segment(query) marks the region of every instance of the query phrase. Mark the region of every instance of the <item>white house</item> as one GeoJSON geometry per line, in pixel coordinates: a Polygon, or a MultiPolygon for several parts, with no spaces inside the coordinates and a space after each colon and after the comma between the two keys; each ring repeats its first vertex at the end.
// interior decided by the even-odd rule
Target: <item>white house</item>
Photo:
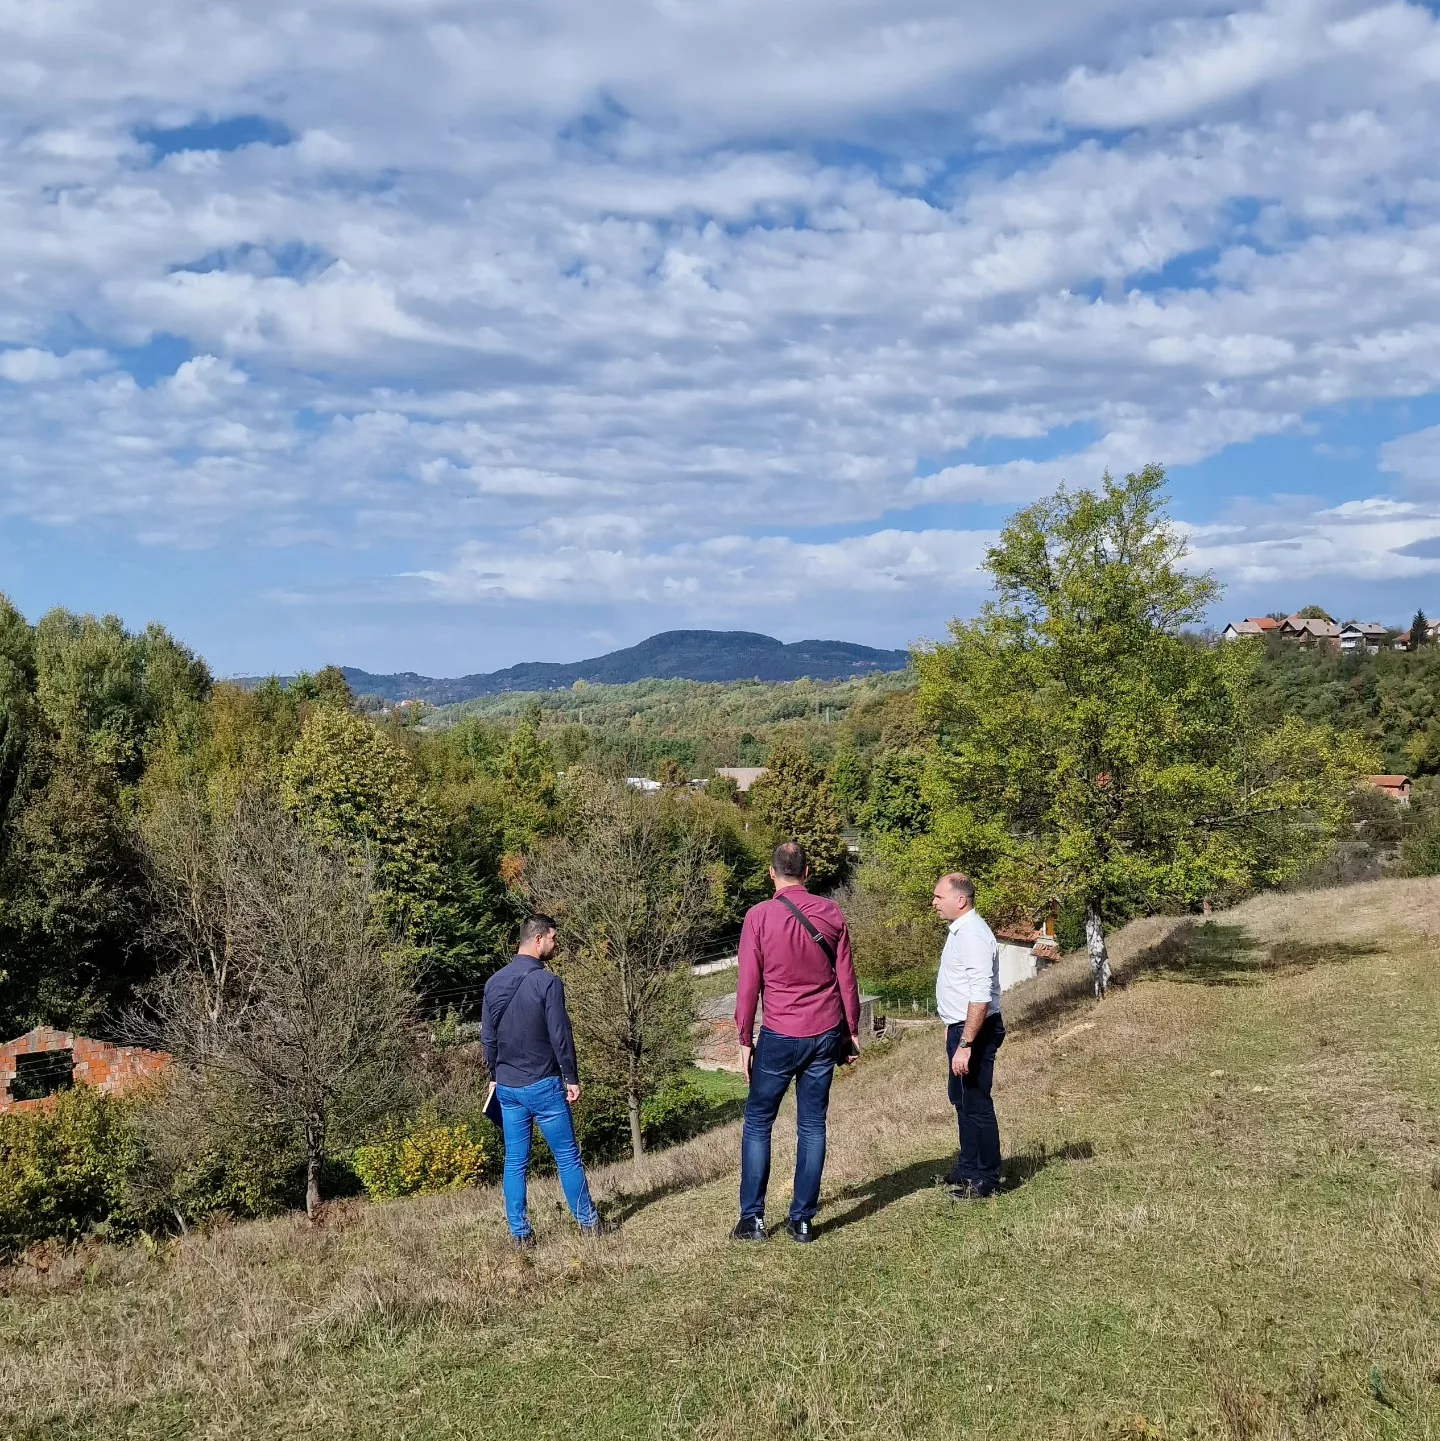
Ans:
{"type": "Polygon", "coordinates": [[[1031,979],[1042,969],[1060,958],[1053,918],[1046,917],[1040,924],[1020,923],[1000,927],[994,931],[998,945],[1000,982],[1003,992],[1021,981],[1031,979]]]}
{"type": "Polygon", "coordinates": [[[1372,654],[1378,653],[1380,643],[1387,633],[1387,628],[1379,623],[1350,621],[1340,627],[1338,641],[1341,652],[1356,653],[1363,651],[1372,654]]]}

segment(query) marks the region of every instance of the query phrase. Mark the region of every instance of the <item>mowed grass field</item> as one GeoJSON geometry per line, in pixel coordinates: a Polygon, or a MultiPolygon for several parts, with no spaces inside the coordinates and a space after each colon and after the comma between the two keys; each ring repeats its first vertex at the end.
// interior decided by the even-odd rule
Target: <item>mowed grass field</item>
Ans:
{"type": "MultiPolygon", "coordinates": [[[[1440,883],[1412,881],[1257,900],[1202,925],[1155,920],[1130,926],[1114,947],[1123,984],[1100,1007],[1085,999],[1083,967],[1071,960],[1012,996],[998,1085],[1011,1189],[987,1203],[956,1203],[935,1182],[954,1146],[938,1032],[922,1028],[872,1052],[836,1085],[820,1240],[742,1248],[725,1241],[735,1212],[736,1127],[594,1178],[622,1233],[598,1244],[574,1237],[550,1182],[535,1190],[541,1245],[530,1258],[511,1254],[494,1190],[381,1206],[346,1203],[315,1230],[296,1219],[234,1227],[152,1248],[90,1248],[5,1272],[0,1306],[0,1435],[19,1438],[716,1438],[1209,1438],[1440,1437],[1440,883]]],[[[772,1218],[787,1204],[789,1133],[779,1135],[772,1218]]]]}

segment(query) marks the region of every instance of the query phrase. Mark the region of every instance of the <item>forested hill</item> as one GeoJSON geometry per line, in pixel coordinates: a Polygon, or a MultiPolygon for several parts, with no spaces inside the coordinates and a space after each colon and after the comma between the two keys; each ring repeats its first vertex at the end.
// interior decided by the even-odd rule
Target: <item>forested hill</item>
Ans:
{"type": "Polygon", "coordinates": [[[907,651],[878,649],[839,641],[806,640],[789,644],[761,634],[739,631],[678,630],[658,634],[632,647],[573,663],[526,662],[494,673],[469,675],[454,679],[436,679],[410,672],[382,675],[342,666],[348,684],[358,695],[377,695],[389,701],[419,699],[439,707],[504,692],[561,690],[579,681],[596,684],[622,684],[651,679],[680,679],[705,682],[829,680],[904,669],[909,659],[907,651]]]}

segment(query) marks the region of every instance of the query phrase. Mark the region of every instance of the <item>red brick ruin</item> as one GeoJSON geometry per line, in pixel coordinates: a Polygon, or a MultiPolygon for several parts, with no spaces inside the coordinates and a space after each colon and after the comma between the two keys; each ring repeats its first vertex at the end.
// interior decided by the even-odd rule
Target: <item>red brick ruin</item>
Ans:
{"type": "Polygon", "coordinates": [[[90,1085],[107,1094],[119,1094],[163,1069],[171,1061],[167,1053],[135,1047],[115,1045],[47,1027],[38,1027],[0,1047],[0,1114],[36,1108],[55,1092],[79,1084],[90,1085]]]}

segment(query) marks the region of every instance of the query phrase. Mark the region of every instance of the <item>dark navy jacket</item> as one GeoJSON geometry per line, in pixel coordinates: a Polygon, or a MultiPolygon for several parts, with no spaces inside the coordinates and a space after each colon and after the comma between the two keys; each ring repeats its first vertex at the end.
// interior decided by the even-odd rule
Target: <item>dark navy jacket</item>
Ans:
{"type": "Polygon", "coordinates": [[[557,1075],[571,1085],[579,1082],[573,1034],[566,1010],[562,981],[532,956],[519,955],[489,979],[483,991],[481,1037],[485,1063],[492,1081],[518,1089],[557,1075]],[[493,1018],[502,1017],[498,1030],[493,1018]]]}

